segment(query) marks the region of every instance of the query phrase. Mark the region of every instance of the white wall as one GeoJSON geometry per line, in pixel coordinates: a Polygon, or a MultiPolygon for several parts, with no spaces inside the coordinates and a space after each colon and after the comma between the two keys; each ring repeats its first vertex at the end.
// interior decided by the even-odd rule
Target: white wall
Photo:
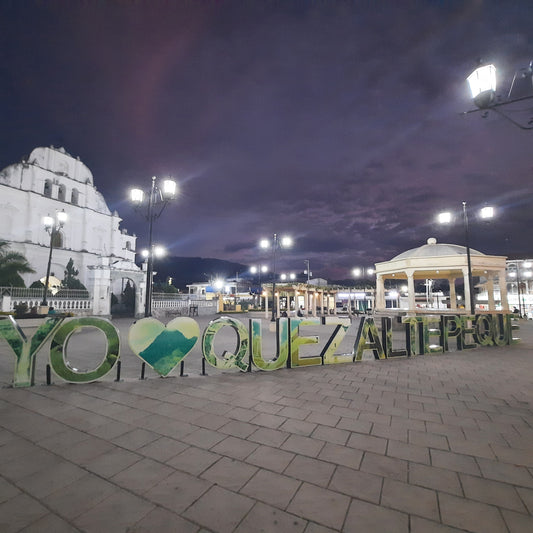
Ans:
{"type": "Polygon", "coordinates": [[[113,261],[122,260],[130,264],[133,270],[138,270],[134,263],[136,243],[136,237],[119,228],[121,219],[116,212],[112,214],[103,197],[94,185],[92,173],[78,158],[74,158],[62,148],[46,148],[40,147],[33,150],[27,160],[8,166],[0,172],[0,239],[8,241],[12,250],[22,252],[36,272],[22,276],[28,285],[46,275],[50,238],[43,225],[43,217],[64,209],[69,219],[61,231],[63,236],[63,248],[53,250],[52,271],[59,279],[63,279],[65,266],[72,256],[80,281],[89,286],[88,266],[99,264],[100,257],[111,257],[113,261]]]}

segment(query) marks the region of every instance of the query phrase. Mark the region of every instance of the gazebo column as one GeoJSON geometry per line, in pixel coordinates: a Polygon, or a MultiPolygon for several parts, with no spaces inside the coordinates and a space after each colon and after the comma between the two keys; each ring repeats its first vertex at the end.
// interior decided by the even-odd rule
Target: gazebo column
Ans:
{"type": "Polygon", "coordinates": [[[489,311],[494,312],[496,309],[494,294],[494,278],[493,273],[488,274],[487,283],[487,289],[488,301],[489,311]]]}
{"type": "Polygon", "coordinates": [[[269,310],[268,306],[269,296],[268,292],[265,289],[264,293],[265,307],[265,319],[268,319],[269,317],[269,310]]]}
{"type": "Polygon", "coordinates": [[[450,309],[455,310],[457,309],[457,300],[455,283],[456,279],[455,277],[451,277],[447,279],[449,283],[450,305],[450,309]]]}
{"type": "MultiPolygon", "coordinates": [[[[468,313],[474,314],[476,309],[470,309],[471,296],[470,291],[470,285],[469,281],[468,268],[462,268],[463,273],[464,285],[464,294],[465,298],[464,299],[465,311],[470,312],[468,313]]],[[[475,301],[474,306],[475,308],[475,301]]]]}
{"type": "Polygon", "coordinates": [[[500,291],[501,306],[503,311],[509,311],[508,297],[507,290],[506,273],[505,269],[503,269],[498,271],[498,275],[500,291]]]}
{"type": "Polygon", "coordinates": [[[311,308],[312,316],[315,317],[316,317],[317,312],[316,307],[317,309],[317,299],[318,293],[316,292],[312,292],[311,295],[311,308]]]}
{"type": "Polygon", "coordinates": [[[309,306],[308,302],[309,296],[309,292],[306,288],[303,295],[304,297],[304,299],[303,312],[305,316],[308,316],[308,310],[309,306]]]}
{"type": "Polygon", "coordinates": [[[408,295],[408,307],[410,311],[415,311],[416,309],[415,293],[414,276],[414,270],[406,270],[407,277],[408,295]]]}
{"type": "Polygon", "coordinates": [[[385,298],[384,281],[384,277],[379,273],[376,277],[376,283],[375,306],[375,310],[385,310],[386,306],[385,298]]]}

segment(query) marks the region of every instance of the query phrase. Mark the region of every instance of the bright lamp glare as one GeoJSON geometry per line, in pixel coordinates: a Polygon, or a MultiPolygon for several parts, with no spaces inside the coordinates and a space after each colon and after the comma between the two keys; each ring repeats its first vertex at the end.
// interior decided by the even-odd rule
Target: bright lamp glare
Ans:
{"type": "Polygon", "coordinates": [[[144,193],[141,189],[135,188],[134,188],[130,190],[130,198],[133,203],[137,203],[139,204],[143,202],[144,197],[144,193]]]}
{"type": "Polygon", "coordinates": [[[267,239],[263,239],[259,242],[259,246],[264,249],[266,249],[270,247],[270,241],[267,239]]]}
{"type": "Polygon", "coordinates": [[[449,212],[442,212],[437,215],[437,219],[439,223],[444,224],[448,224],[452,222],[452,214],[449,212]]]}
{"type": "Polygon", "coordinates": [[[163,246],[159,245],[155,245],[153,249],[155,258],[156,257],[162,257],[166,255],[166,250],[163,246]]]}
{"type": "Polygon", "coordinates": [[[250,271],[252,274],[256,274],[258,270],[256,266],[252,266],[251,268],[250,266],[250,271]]]}
{"type": "Polygon", "coordinates": [[[147,258],[149,255],[149,250],[147,249],[143,249],[141,252],[141,256],[145,258],[147,258]]]}
{"type": "Polygon", "coordinates": [[[480,215],[482,219],[489,219],[494,217],[494,208],[490,206],[485,206],[487,207],[483,207],[480,212],[480,215]]]}
{"type": "Polygon", "coordinates": [[[357,277],[361,275],[361,268],[354,268],[352,271],[353,276],[357,277]]]}
{"type": "Polygon", "coordinates": [[[488,91],[493,92],[496,90],[496,68],[492,65],[486,65],[476,69],[467,79],[471,90],[472,98],[476,98],[481,94],[488,91]]]}
{"type": "Polygon", "coordinates": [[[49,228],[53,227],[54,223],[54,219],[52,217],[48,215],[43,218],[43,223],[45,227],[45,228],[49,228]]]}
{"type": "Polygon", "coordinates": [[[163,189],[162,187],[163,194],[165,198],[174,198],[176,195],[177,189],[177,185],[175,181],[170,179],[167,179],[163,181],[163,189]]]}
{"type": "Polygon", "coordinates": [[[372,268],[368,268],[367,270],[367,274],[369,275],[373,275],[374,273],[374,269],[372,268]]]}
{"type": "Polygon", "coordinates": [[[58,211],[56,215],[57,219],[57,220],[60,224],[64,224],[66,221],[68,217],[67,213],[63,210],[62,211],[58,211]]]}
{"type": "Polygon", "coordinates": [[[292,238],[288,236],[284,236],[281,240],[281,246],[287,248],[292,246],[293,242],[292,238]]]}

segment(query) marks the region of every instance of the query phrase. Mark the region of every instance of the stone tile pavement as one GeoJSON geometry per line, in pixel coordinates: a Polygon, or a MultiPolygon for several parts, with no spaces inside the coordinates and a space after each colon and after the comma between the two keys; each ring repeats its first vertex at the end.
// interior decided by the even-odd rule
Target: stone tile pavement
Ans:
{"type": "Polygon", "coordinates": [[[87,385],[39,385],[25,389],[0,388],[0,530],[4,532],[219,532],[223,533],[270,532],[326,533],[331,531],[441,533],[457,531],[530,533],[533,529],[533,322],[520,321],[522,343],[513,346],[386,360],[243,374],[216,372],[201,376],[137,379],[130,376],[119,382],[109,380],[87,385]]]}

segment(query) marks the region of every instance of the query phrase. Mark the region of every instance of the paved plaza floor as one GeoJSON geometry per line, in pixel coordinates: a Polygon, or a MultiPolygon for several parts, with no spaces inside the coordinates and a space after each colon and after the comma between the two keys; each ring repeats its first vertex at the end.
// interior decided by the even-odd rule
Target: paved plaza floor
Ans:
{"type": "MultiPolygon", "coordinates": [[[[188,377],[180,377],[178,371],[163,379],[148,371],[145,380],[139,380],[140,364],[124,342],[130,320],[117,321],[123,340],[123,374],[118,382],[114,373],[96,383],[72,385],[53,377],[53,385],[45,385],[46,348],[37,355],[36,386],[29,388],[10,388],[14,357],[5,340],[0,340],[0,532],[200,532],[243,533],[412,532],[533,532],[533,321],[519,320],[521,343],[503,347],[486,347],[441,354],[251,373],[225,372],[208,367],[206,376],[201,376],[201,356],[197,354],[186,360],[188,377]]],[[[74,358],[95,344],[81,333],[80,342],[71,350],[74,358]]],[[[203,329],[208,319],[198,319],[203,329]]]]}

